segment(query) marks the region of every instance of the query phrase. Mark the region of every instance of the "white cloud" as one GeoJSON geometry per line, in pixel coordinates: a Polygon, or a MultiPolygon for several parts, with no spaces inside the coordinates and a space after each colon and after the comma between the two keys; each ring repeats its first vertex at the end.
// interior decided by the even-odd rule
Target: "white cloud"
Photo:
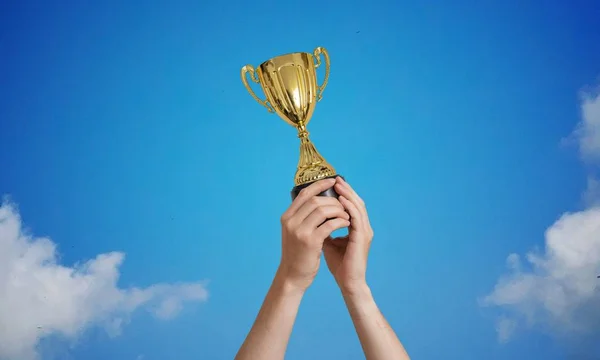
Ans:
{"type": "Polygon", "coordinates": [[[585,203],[588,207],[600,206],[600,180],[592,176],[588,176],[587,181],[587,186],[585,191],[583,195],[583,199],[585,203]]]}
{"type": "Polygon", "coordinates": [[[584,159],[592,161],[599,161],[600,159],[600,87],[599,87],[589,92],[582,93],[581,114],[581,119],[572,135],[578,142],[580,152],[584,159]]]}
{"type": "Polygon", "coordinates": [[[204,283],[158,284],[143,288],[120,288],[116,285],[119,278],[119,267],[124,259],[124,254],[119,252],[101,254],[86,262],[72,267],[61,265],[58,261],[56,246],[49,238],[35,237],[25,231],[20,217],[13,205],[4,202],[0,208],[0,359],[18,359],[27,360],[39,358],[36,347],[42,338],[57,335],[74,340],[86,330],[95,326],[103,327],[110,336],[117,336],[133,311],[143,307],[162,320],[176,316],[185,302],[202,302],[207,300],[208,294],[204,283]]]}
{"type": "MultiPolygon", "coordinates": [[[[543,251],[532,251],[527,254],[524,262],[518,254],[510,254],[507,259],[508,273],[499,279],[493,291],[482,300],[483,305],[500,307],[506,312],[497,322],[496,328],[500,342],[507,341],[519,325],[529,327],[541,327],[556,334],[569,335],[578,334],[583,336],[592,334],[600,329],[600,281],[597,277],[600,272],[600,194],[600,182],[594,177],[590,175],[584,198],[588,207],[582,211],[563,214],[545,233],[545,246],[543,251]]],[[[600,95],[592,93],[582,95],[581,111],[582,119],[573,134],[578,143],[582,158],[588,161],[600,161],[600,95]]]]}
{"type": "Polygon", "coordinates": [[[525,265],[517,254],[511,254],[507,259],[508,274],[499,279],[492,293],[483,299],[483,304],[504,307],[512,317],[502,317],[497,326],[499,340],[503,342],[508,340],[518,323],[529,326],[538,325],[547,326],[556,331],[565,332],[584,332],[595,329],[600,322],[600,307],[597,275],[600,270],[600,208],[593,208],[578,212],[565,214],[546,231],[545,252],[528,252],[525,265]]]}
{"type": "Polygon", "coordinates": [[[512,335],[515,330],[517,326],[517,322],[513,319],[505,317],[499,317],[496,323],[496,329],[498,336],[498,340],[502,343],[507,342],[512,335]]]}

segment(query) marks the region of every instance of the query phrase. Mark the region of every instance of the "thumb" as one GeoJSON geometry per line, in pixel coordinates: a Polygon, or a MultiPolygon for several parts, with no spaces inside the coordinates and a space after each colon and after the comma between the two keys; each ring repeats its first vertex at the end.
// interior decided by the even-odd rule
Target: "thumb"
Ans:
{"type": "Polygon", "coordinates": [[[349,240],[349,236],[347,235],[346,235],[345,236],[333,238],[329,237],[329,241],[330,245],[336,248],[345,248],[348,244],[349,240]]]}
{"type": "Polygon", "coordinates": [[[329,236],[324,240],[323,245],[323,252],[326,253],[330,252],[334,249],[331,248],[335,245],[332,244],[332,240],[331,236],[329,236]]]}
{"type": "Polygon", "coordinates": [[[339,253],[341,249],[340,250],[339,245],[336,244],[336,239],[331,236],[327,237],[323,243],[323,250],[324,254],[326,257],[339,253]]]}

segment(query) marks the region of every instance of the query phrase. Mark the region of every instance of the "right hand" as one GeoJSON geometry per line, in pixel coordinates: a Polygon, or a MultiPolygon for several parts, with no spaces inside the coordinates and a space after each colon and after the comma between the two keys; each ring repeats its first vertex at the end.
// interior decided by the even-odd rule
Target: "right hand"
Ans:
{"type": "Polygon", "coordinates": [[[278,273],[286,282],[303,291],[309,287],[318,272],[324,240],[328,238],[333,231],[350,226],[349,216],[342,205],[336,198],[317,195],[335,185],[335,179],[325,179],[316,182],[302,190],[281,218],[282,230],[282,255],[278,273]]]}
{"type": "Polygon", "coordinates": [[[328,266],[340,288],[343,294],[351,294],[367,287],[366,276],[367,260],[371,243],[373,237],[373,233],[364,201],[359,196],[348,183],[338,176],[335,189],[339,196],[339,200],[351,217],[351,225],[349,229],[348,235],[338,238],[329,238],[324,241],[324,256],[328,266]]]}

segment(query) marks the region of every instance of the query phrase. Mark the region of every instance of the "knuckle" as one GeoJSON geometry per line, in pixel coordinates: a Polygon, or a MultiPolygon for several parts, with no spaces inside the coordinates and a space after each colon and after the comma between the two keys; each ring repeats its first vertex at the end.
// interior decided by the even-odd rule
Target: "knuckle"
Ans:
{"type": "Polygon", "coordinates": [[[303,243],[307,241],[310,237],[309,235],[310,235],[305,229],[299,228],[300,229],[296,229],[294,232],[295,237],[301,242],[303,243]]]}
{"type": "Polygon", "coordinates": [[[334,220],[328,220],[323,226],[327,232],[331,232],[332,231],[337,227],[338,223],[338,221],[334,220]]]}
{"type": "Polygon", "coordinates": [[[295,238],[299,240],[301,240],[303,236],[302,231],[300,229],[296,229],[292,231],[292,233],[294,237],[295,238]]]}
{"type": "Polygon", "coordinates": [[[301,189],[299,193],[298,192],[298,197],[305,197],[308,191],[306,187],[302,189],[301,189]]]}
{"type": "Polygon", "coordinates": [[[328,230],[332,230],[339,226],[340,224],[343,220],[338,218],[336,218],[328,221],[324,224],[325,226],[328,230]]]}
{"type": "Polygon", "coordinates": [[[320,217],[326,217],[327,215],[327,211],[326,209],[322,207],[317,207],[319,208],[315,209],[315,214],[320,217]]]}
{"type": "Polygon", "coordinates": [[[310,204],[317,206],[320,204],[320,201],[319,197],[315,196],[313,196],[309,201],[310,204]]]}
{"type": "Polygon", "coordinates": [[[287,223],[289,218],[287,214],[285,212],[280,218],[280,220],[281,224],[285,224],[287,223]]]}
{"type": "Polygon", "coordinates": [[[282,229],[284,232],[294,234],[294,230],[290,223],[288,222],[287,222],[282,225],[282,229]]]}

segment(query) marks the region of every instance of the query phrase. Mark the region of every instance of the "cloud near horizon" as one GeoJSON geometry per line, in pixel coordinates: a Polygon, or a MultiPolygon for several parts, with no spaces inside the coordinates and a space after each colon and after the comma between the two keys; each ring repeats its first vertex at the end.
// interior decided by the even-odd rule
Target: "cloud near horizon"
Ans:
{"type": "Polygon", "coordinates": [[[170,284],[157,284],[144,288],[120,288],[117,284],[120,275],[119,268],[125,256],[121,251],[101,254],[86,262],[71,267],[59,264],[55,243],[50,238],[33,236],[26,231],[16,208],[13,204],[5,202],[0,205],[0,299],[0,359],[34,360],[39,358],[37,347],[41,339],[55,335],[74,340],[87,330],[94,327],[101,327],[111,336],[118,336],[134,310],[144,308],[156,317],[165,320],[175,317],[186,302],[206,302],[208,295],[205,282],[170,284]]]}
{"type": "MultiPolygon", "coordinates": [[[[582,211],[565,213],[545,231],[545,246],[543,251],[532,250],[523,257],[517,254],[510,254],[507,258],[508,273],[502,276],[497,282],[492,292],[481,300],[482,305],[500,307],[504,313],[497,321],[496,327],[499,342],[507,342],[519,327],[540,327],[556,335],[589,334],[600,330],[600,295],[598,274],[600,274],[600,209],[599,205],[600,188],[599,181],[590,175],[584,198],[588,207],[582,211]]],[[[582,159],[591,164],[600,161],[600,94],[595,90],[582,94],[581,109],[581,120],[572,135],[577,142],[582,159]]]]}
{"type": "Polygon", "coordinates": [[[583,159],[592,163],[597,163],[600,159],[600,85],[585,92],[581,92],[581,120],[577,125],[571,136],[578,143],[580,153],[583,159]]]}

